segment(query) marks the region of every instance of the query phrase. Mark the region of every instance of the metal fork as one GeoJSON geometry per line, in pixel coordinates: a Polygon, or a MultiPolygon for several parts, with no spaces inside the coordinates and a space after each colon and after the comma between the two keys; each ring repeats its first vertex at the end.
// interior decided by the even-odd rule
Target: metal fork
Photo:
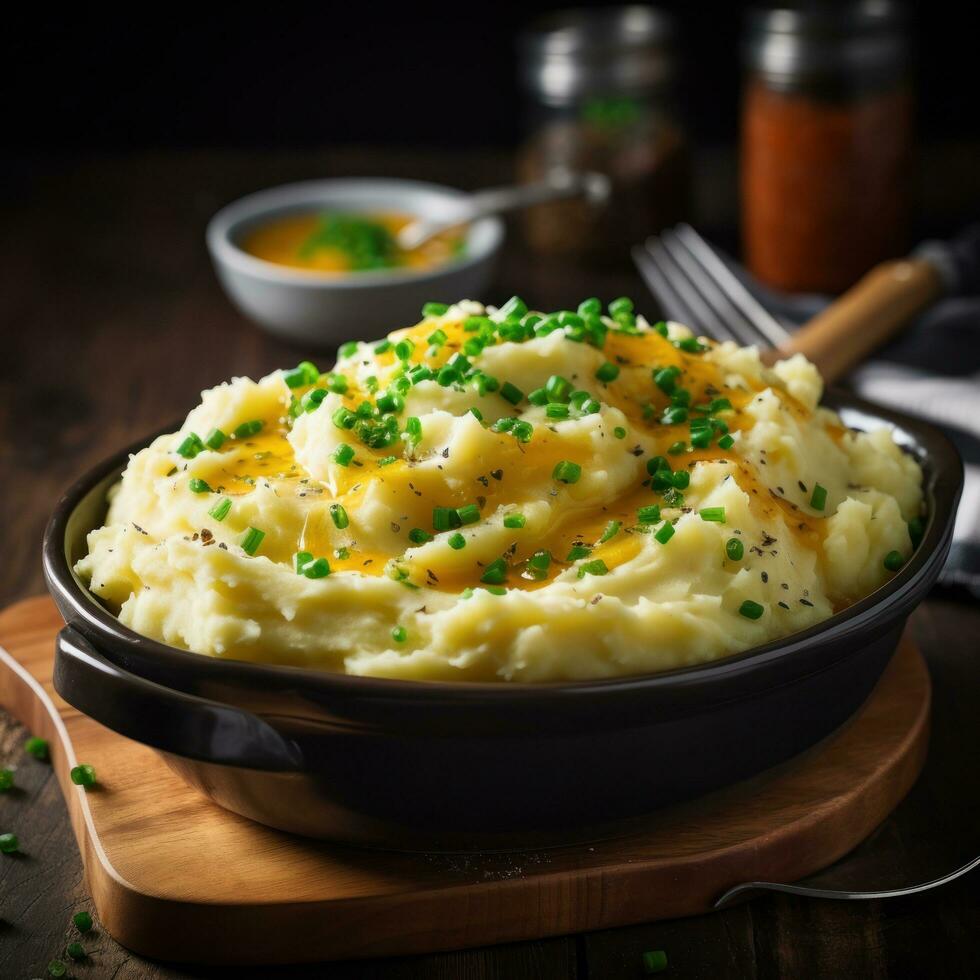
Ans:
{"type": "Polygon", "coordinates": [[[637,267],[668,318],[694,326],[718,340],[731,340],[744,345],[779,347],[791,339],[791,334],[743,285],[709,244],[689,224],[679,224],[635,247],[632,252],[637,267]]]}
{"type": "MultiPolygon", "coordinates": [[[[667,317],[692,326],[716,339],[769,348],[784,347],[793,336],[745,287],[715,250],[689,224],[681,224],[633,248],[632,254],[639,271],[667,317]]],[[[727,890],[715,903],[715,908],[723,908],[755,892],[770,891],[814,898],[838,900],[867,900],[900,897],[919,893],[946,885],[980,866],[980,856],[947,874],[902,888],[871,890],[833,889],[796,884],[756,881],[743,883],[727,890]]]]}

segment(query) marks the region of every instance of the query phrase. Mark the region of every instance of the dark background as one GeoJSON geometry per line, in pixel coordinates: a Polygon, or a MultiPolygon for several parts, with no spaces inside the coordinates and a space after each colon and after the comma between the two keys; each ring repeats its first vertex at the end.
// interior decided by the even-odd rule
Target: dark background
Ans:
{"type": "MultiPolygon", "coordinates": [[[[538,1],[515,6],[467,3],[448,7],[412,5],[389,11],[384,4],[325,4],[313,10],[278,10],[270,6],[183,11],[168,6],[130,7],[125,15],[94,12],[92,7],[6,15],[0,67],[4,131],[10,147],[21,152],[188,147],[300,147],[356,144],[511,148],[522,135],[522,103],[516,81],[515,35],[542,12],[569,5],[538,1]]],[[[911,8],[917,50],[920,136],[923,141],[968,139],[980,133],[975,32],[968,27],[962,3],[935,2],[911,8]]],[[[680,89],[688,125],[696,144],[733,143],[737,132],[738,78],[737,40],[745,4],[663,3],[677,18],[686,68],[680,89]]]]}

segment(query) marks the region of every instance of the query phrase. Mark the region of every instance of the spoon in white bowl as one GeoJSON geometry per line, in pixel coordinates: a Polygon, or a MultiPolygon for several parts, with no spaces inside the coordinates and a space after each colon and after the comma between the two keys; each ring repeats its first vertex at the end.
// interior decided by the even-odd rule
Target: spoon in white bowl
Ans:
{"type": "Polygon", "coordinates": [[[461,200],[458,210],[439,217],[415,219],[401,229],[396,236],[398,246],[406,251],[417,248],[439,233],[486,216],[520,209],[534,205],[571,197],[583,196],[589,204],[600,205],[608,200],[611,188],[610,181],[606,175],[595,172],[574,172],[560,168],[551,172],[544,180],[534,183],[493,188],[477,192],[461,200]]]}

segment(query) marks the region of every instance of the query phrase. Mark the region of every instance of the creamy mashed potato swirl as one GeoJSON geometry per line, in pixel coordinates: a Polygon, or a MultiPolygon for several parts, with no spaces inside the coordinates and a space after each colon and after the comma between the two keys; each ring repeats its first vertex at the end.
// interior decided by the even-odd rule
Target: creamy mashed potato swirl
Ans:
{"type": "Polygon", "coordinates": [[[586,301],[578,313],[532,314],[516,298],[499,311],[468,301],[446,308],[430,304],[423,322],[378,342],[345,344],[333,372],[322,375],[309,363],[255,381],[240,377],[205,392],[181,428],[134,455],[113,492],[105,526],[91,532],[78,571],[124,623],[143,634],[206,655],[367,675],[426,680],[575,680],[660,671],[714,660],[814,625],[880,586],[911,552],[922,503],[920,470],[883,429],[867,433],[847,431],[833,412],[819,407],[822,385],[816,369],[799,355],[767,369],[754,349],[700,341],[679,324],[650,325],[621,300],[602,316],[597,301],[586,301]]]}

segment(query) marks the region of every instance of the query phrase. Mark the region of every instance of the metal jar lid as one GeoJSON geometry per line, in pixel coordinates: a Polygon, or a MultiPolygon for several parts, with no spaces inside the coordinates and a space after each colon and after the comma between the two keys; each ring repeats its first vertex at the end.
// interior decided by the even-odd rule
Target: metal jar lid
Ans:
{"type": "Polygon", "coordinates": [[[892,0],[858,0],[850,3],[805,3],[752,9],[748,12],[742,54],[745,65],[776,87],[793,87],[800,84],[835,85],[873,84],[894,78],[906,68],[909,56],[907,16],[904,6],[892,0]]]}
{"type": "Polygon", "coordinates": [[[649,6],[625,6],[605,9],[597,8],[556,12],[536,22],[519,38],[520,76],[525,88],[546,104],[560,105],[586,96],[612,94],[639,95],[657,92],[669,86],[676,72],[672,46],[675,32],[673,20],[663,12],[649,6]]]}

